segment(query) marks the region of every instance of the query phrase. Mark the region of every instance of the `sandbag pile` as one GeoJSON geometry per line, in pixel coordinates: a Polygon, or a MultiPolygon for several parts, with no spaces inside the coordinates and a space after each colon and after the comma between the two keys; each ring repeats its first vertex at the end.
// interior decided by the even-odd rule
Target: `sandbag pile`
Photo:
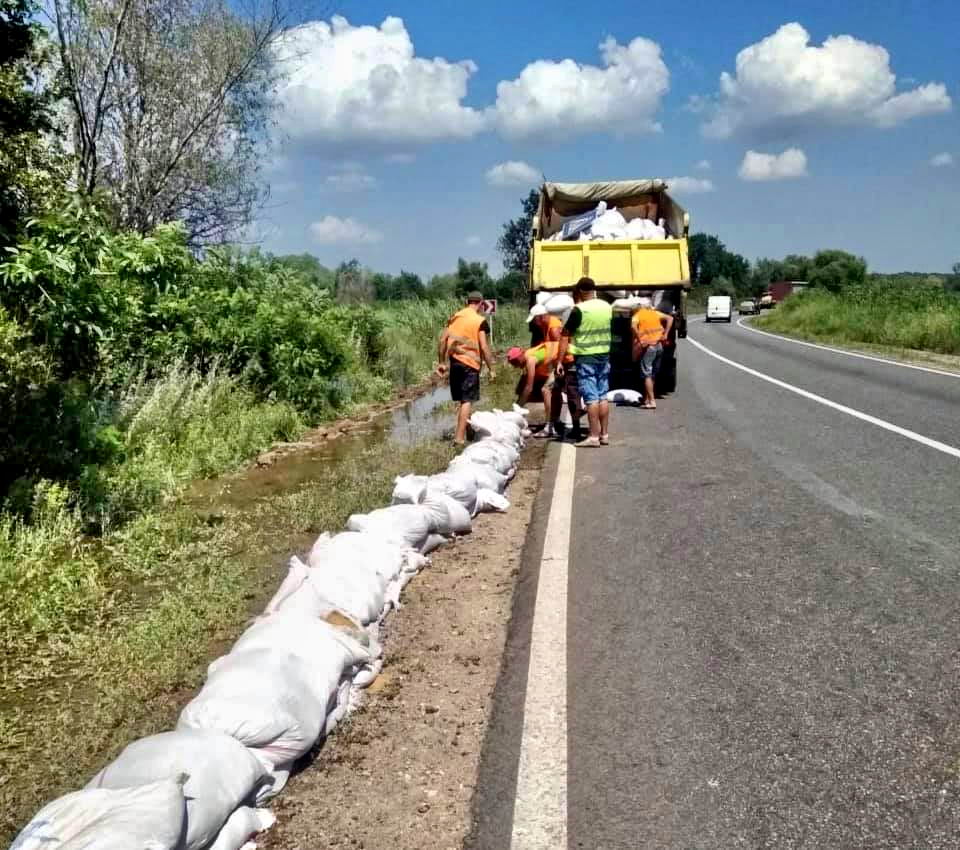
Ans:
{"type": "Polygon", "coordinates": [[[618,209],[609,206],[602,200],[595,209],[565,220],[560,230],[545,241],[622,241],[665,240],[668,236],[663,217],[656,222],[644,217],[637,217],[627,220],[618,209]]]}
{"type": "Polygon", "coordinates": [[[293,556],[286,576],[263,612],[240,637],[227,654],[210,663],[202,690],[184,707],[175,730],[137,740],[95,775],[84,790],[63,796],[44,807],[21,832],[10,850],[251,850],[251,837],[273,825],[273,815],[261,806],[284,788],[295,762],[314,748],[358,702],[360,690],[374,681],[383,662],[378,626],[388,611],[400,605],[401,590],[429,562],[426,553],[472,531],[472,518],[483,511],[507,511],[509,503],[502,493],[515,474],[528,429],[525,410],[516,406],[510,411],[474,412],[469,423],[476,438],[442,473],[397,477],[391,505],[349,518],[345,532],[320,534],[304,562],[293,556]]]}

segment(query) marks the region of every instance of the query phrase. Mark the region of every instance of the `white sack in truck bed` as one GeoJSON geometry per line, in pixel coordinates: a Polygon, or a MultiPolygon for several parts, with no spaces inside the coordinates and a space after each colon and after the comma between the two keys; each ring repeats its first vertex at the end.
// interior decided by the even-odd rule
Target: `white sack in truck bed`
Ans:
{"type": "Polygon", "coordinates": [[[182,785],[188,777],[178,777],[122,790],[88,789],[68,794],[48,804],[27,824],[12,844],[10,850],[182,850],[181,838],[186,821],[186,805],[182,785]]]}

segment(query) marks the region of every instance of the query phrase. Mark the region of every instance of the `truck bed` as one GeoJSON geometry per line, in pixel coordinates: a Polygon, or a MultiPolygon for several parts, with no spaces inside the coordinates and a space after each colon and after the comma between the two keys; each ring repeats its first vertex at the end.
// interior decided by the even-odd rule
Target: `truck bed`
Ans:
{"type": "Polygon", "coordinates": [[[533,290],[569,289],[581,276],[589,276],[601,287],[615,288],[681,286],[690,287],[690,276],[687,239],[668,239],[664,240],[624,241],[562,242],[533,240],[531,260],[531,282],[533,290]]]}

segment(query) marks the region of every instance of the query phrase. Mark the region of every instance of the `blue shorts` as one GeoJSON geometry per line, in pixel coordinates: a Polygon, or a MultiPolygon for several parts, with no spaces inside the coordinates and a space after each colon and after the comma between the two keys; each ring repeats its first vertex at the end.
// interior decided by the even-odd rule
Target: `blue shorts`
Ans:
{"type": "Polygon", "coordinates": [[[605,400],[609,389],[610,364],[609,355],[585,355],[575,357],[579,393],[584,404],[590,404],[605,400]]]}
{"type": "Polygon", "coordinates": [[[641,374],[643,378],[650,378],[655,377],[659,369],[662,356],[662,345],[659,343],[644,349],[639,363],[641,374]]]}

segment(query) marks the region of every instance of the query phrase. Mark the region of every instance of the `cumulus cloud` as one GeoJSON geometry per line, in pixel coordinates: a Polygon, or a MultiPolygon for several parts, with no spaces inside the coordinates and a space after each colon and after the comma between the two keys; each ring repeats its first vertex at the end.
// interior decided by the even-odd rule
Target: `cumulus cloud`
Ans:
{"type": "Polygon", "coordinates": [[[532,186],[540,180],[541,174],[537,169],[525,162],[511,160],[493,166],[486,173],[486,180],[490,185],[498,187],[521,187],[532,186]]]}
{"type": "Polygon", "coordinates": [[[494,125],[509,139],[523,139],[543,134],[555,138],[590,132],[611,131],[626,133],[656,132],[661,128],[654,118],[669,87],[669,72],[657,43],[644,38],[637,38],[623,46],[611,37],[599,44],[602,66],[582,65],[571,59],[559,61],[539,60],[527,65],[516,79],[498,83],[496,104],[490,112],[494,125]]]}
{"type": "Polygon", "coordinates": [[[692,194],[712,192],[715,188],[713,182],[709,179],[684,176],[666,178],[668,189],[671,193],[684,194],[692,194]]]}
{"type": "Polygon", "coordinates": [[[703,159],[697,163],[695,167],[699,170],[711,170],[711,161],[703,159]]]}
{"type": "Polygon", "coordinates": [[[701,129],[707,137],[726,138],[736,135],[772,138],[784,138],[827,126],[863,126],[890,127],[916,117],[950,111],[952,104],[944,84],[931,82],[897,94],[897,79],[890,67],[890,56],[885,48],[845,35],[827,37],[822,46],[810,45],[810,34],[798,23],[788,23],[766,38],[741,50],[737,56],[735,73],[722,72],[719,93],[709,101],[701,98],[691,101],[691,107],[708,115],[701,129]]]}
{"type": "Polygon", "coordinates": [[[382,240],[382,234],[378,231],[365,225],[350,217],[342,218],[332,215],[328,215],[311,223],[309,227],[310,234],[318,244],[333,244],[344,243],[367,244],[378,242],[382,240]]]}
{"type": "Polygon", "coordinates": [[[739,174],[742,179],[748,181],[766,181],[799,178],[807,175],[807,159],[803,151],[797,148],[790,148],[779,154],[767,154],[749,150],[746,153],[740,167],[739,174]]]}
{"type": "Polygon", "coordinates": [[[438,140],[470,138],[484,128],[485,114],[462,104],[470,78],[477,68],[473,62],[418,57],[402,19],[388,16],[380,26],[352,26],[344,17],[334,16],[330,22],[314,21],[289,29],[276,49],[286,75],[279,89],[280,126],[295,145],[320,150],[360,144],[377,147],[425,143],[438,140]]]}
{"type": "Polygon", "coordinates": [[[933,156],[930,160],[930,165],[934,167],[949,167],[954,165],[955,161],[953,155],[947,152],[942,152],[933,156]]]}

